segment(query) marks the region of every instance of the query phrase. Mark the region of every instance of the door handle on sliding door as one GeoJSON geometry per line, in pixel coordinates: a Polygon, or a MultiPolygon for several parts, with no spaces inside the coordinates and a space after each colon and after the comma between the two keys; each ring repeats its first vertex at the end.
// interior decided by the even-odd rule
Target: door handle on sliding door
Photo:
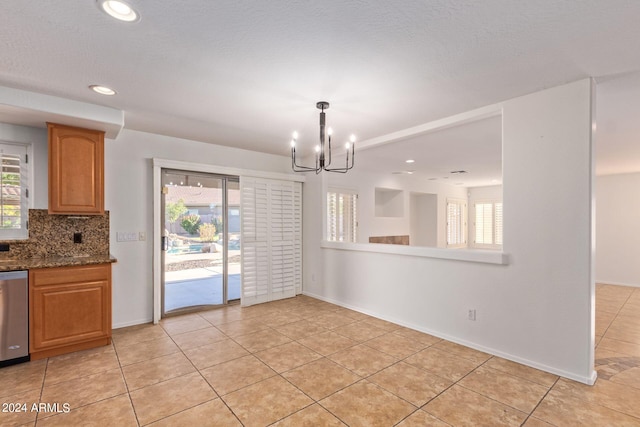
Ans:
{"type": "Polygon", "coordinates": [[[162,236],[161,241],[161,250],[163,251],[167,251],[169,246],[168,237],[166,236],[162,236]]]}

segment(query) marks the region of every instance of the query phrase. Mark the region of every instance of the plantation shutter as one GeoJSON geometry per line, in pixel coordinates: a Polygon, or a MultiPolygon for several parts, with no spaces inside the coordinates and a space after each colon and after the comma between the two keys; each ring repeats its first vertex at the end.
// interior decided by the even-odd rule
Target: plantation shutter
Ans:
{"type": "Polygon", "coordinates": [[[327,241],[357,242],[357,194],[342,192],[338,190],[327,192],[327,241]]]}
{"type": "Polygon", "coordinates": [[[268,187],[266,183],[253,178],[241,178],[241,216],[242,270],[241,274],[242,282],[242,293],[241,298],[243,305],[247,300],[247,305],[269,301],[269,273],[268,224],[268,187]]]}
{"type": "Polygon", "coordinates": [[[465,242],[464,233],[465,224],[464,215],[464,202],[457,200],[447,200],[447,246],[463,246],[465,242]]]}
{"type": "Polygon", "coordinates": [[[495,203],[495,244],[499,245],[503,245],[503,217],[502,202],[498,203],[495,203]]]}
{"type": "Polygon", "coordinates": [[[242,206],[242,240],[243,244],[242,259],[242,305],[248,305],[295,296],[297,288],[301,289],[302,264],[301,219],[301,184],[288,181],[281,181],[256,178],[241,178],[242,206]]]}
{"type": "Polygon", "coordinates": [[[28,167],[27,146],[18,144],[0,143],[0,230],[2,230],[1,238],[6,239],[27,237],[28,204],[28,167]]]}
{"type": "Polygon", "coordinates": [[[298,182],[293,183],[294,187],[293,201],[294,203],[294,260],[294,274],[295,294],[302,294],[302,183],[298,182]]]}
{"type": "Polygon", "coordinates": [[[338,194],[334,192],[327,192],[327,241],[337,241],[338,232],[337,227],[337,210],[338,212],[337,203],[338,194]]]}
{"type": "Polygon", "coordinates": [[[487,202],[475,203],[475,244],[479,246],[498,246],[502,245],[502,202],[487,201],[487,202]]]}
{"type": "Polygon", "coordinates": [[[475,205],[475,244],[494,244],[494,225],[493,221],[494,217],[493,203],[479,203],[475,205]]]}

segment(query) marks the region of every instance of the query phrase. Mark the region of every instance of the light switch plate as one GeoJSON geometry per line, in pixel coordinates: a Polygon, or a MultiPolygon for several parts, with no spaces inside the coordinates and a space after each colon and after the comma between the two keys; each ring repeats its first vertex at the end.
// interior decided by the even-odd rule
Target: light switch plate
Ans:
{"type": "Polygon", "coordinates": [[[121,242],[126,242],[137,241],[138,239],[138,233],[136,232],[117,232],[116,235],[116,241],[121,242]]]}

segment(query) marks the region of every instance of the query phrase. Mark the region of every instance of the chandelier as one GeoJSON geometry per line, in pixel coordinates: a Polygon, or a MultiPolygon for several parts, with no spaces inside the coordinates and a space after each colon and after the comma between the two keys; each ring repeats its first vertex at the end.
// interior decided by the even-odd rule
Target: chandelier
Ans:
{"type": "Polygon", "coordinates": [[[318,174],[322,171],[345,173],[354,166],[355,144],[355,135],[350,135],[350,142],[345,143],[346,155],[345,167],[330,168],[332,157],[331,141],[332,131],[330,127],[325,131],[325,114],[324,110],[329,108],[329,102],[317,102],[316,107],[321,110],[320,115],[320,144],[315,147],[315,167],[303,166],[297,164],[296,155],[296,145],[298,136],[297,132],[293,132],[293,137],[291,144],[292,168],[294,172],[314,172],[318,174]],[[326,134],[327,143],[325,146],[325,135],[326,134]]]}

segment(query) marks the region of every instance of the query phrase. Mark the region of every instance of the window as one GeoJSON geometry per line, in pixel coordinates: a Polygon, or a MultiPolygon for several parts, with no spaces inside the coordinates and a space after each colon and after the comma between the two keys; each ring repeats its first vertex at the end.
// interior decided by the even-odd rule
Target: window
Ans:
{"type": "Polygon", "coordinates": [[[28,151],[30,147],[26,144],[0,142],[0,222],[0,239],[26,239],[28,235],[27,227],[29,200],[28,180],[29,174],[28,151]]]}
{"type": "Polygon", "coordinates": [[[330,190],[327,194],[327,241],[350,242],[357,242],[357,194],[343,190],[330,190]]]}
{"type": "Polygon", "coordinates": [[[474,245],[480,247],[492,247],[496,248],[502,245],[502,202],[496,201],[483,201],[475,204],[475,238],[474,245]]]}
{"type": "Polygon", "coordinates": [[[466,227],[466,203],[464,200],[448,199],[447,202],[447,247],[462,247],[466,246],[466,235],[465,231],[466,227]]]}

